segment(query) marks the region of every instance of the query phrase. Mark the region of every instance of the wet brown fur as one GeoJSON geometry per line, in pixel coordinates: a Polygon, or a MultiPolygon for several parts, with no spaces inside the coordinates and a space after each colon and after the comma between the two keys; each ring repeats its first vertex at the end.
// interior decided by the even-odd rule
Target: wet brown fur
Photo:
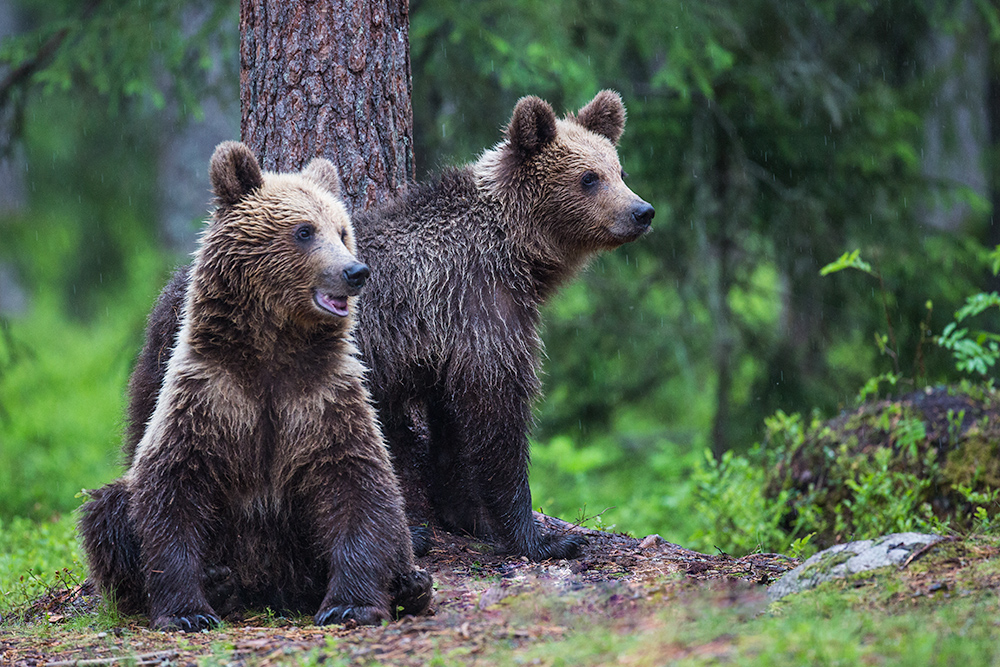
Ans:
{"type": "MultiPolygon", "coordinates": [[[[339,180],[332,163],[317,159],[298,175],[263,174],[246,146],[229,142],[218,147],[209,168],[218,206],[190,269],[187,289],[174,285],[158,303],[159,312],[178,317],[180,329],[171,353],[144,351],[145,372],[168,359],[155,405],[124,477],[96,492],[82,510],[81,531],[93,578],[124,612],[148,612],[155,627],[194,630],[217,623],[220,614],[250,606],[316,613],[317,624],[353,620],[369,623],[425,609],[430,600],[430,577],[416,570],[399,489],[363,380],[365,375],[351,336],[351,317],[335,315],[317,305],[315,290],[353,302],[360,285],[348,278],[358,268],[351,225],[337,194],[339,180]],[[185,294],[180,312],[169,302],[185,294]],[[299,233],[307,226],[313,232],[305,240],[299,233]]],[[[131,389],[156,385],[133,378],[131,389]]]]}
{"type": "MultiPolygon", "coordinates": [[[[445,173],[436,183],[410,188],[401,199],[355,217],[359,259],[373,266],[373,276],[360,303],[357,341],[370,371],[369,382],[403,489],[411,526],[434,523],[494,540],[512,552],[538,559],[573,556],[580,550],[580,538],[543,534],[533,519],[527,474],[531,405],[539,391],[538,371],[543,347],[538,334],[540,305],[596,253],[635,239],[647,231],[654,210],[625,185],[615,146],[624,128],[625,110],[617,93],[603,91],[577,113],[558,119],[546,101],[526,96],[516,106],[503,141],[471,165],[445,173]]],[[[171,344],[168,331],[155,311],[149,325],[145,357],[135,373],[145,372],[150,358],[171,344]]],[[[131,423],[145,423],[140,396],[131,395],[131,423]]],[[[170,308],[158,306],[161,315],[170,316],[170,308]]],[[[169,290],[184,282],[180,273],[169,290]]],[[[133,386],[149,381],[133,377],[133,386]]]]}
{"type": "Polygon", "coordinates": [[[625,111],[616,93],[604,91],[576,115],[557,120],[550,106],[539,98],[523,98],[516,106],[504,141],[467,167],[444,174],[437,183],[412,190],[396,203],[355,217],[360,257],[378,268],[360,305],[358,343],[371,370],[370,384],[403,488],[411,524],[430,522],[493,539],[511,551],[535,559],[574,556],[581,545],[577,538],[542,534],[533,518],[527,471],[531,405],[539,391],[537,373],[543,348],[538,333],[540,305],[596,253],[635,239],[647,230],[652,209],[625,186],[615,146],[624,126],[625,111]],[[597,184],[585,189],[580,180],[587,171],[597,174],[597,184]]]}

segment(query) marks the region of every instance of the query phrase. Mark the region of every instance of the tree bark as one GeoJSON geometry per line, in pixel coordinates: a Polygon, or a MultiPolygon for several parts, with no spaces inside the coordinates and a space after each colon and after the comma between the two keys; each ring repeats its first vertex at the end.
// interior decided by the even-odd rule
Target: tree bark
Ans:
{"type": "Polygon", "coordinates": [[[363,210],[399,191],[413,178],[411,79],[408,38],[409,0],[242,0],[240,18],[241,42],[241,67],[240,86],[242,139],[258,157],[264,169],[275,171],[296,171],[315,156],[327,157],[339,167],[348,209],[363,210]]]}

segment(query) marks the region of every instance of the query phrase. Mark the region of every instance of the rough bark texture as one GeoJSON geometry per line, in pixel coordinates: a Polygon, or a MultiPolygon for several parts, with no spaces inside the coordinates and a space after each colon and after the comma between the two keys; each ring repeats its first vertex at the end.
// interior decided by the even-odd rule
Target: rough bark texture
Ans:
{"type": "Polygon", "coordinates": [[[325,156],[340,168],[346,202],[351,210],[364,210],[404,187],[413,175],[411,81],[408,41],[409,0],[241,0],[241,74],[242,140],[252,149],[265,169],[273,171],[297,171],[312,157],[325,156]]]}

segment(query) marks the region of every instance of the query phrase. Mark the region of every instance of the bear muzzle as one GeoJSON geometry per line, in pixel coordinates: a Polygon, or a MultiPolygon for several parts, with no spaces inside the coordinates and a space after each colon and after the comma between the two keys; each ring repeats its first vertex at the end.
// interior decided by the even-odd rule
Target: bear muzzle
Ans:
{"type": "Polygon", "coordinates": [[[348,297],[359,294],[370,275],[370,270],[364,263],[354,262],[342,270],[339,274],[325,274],[324,285],[314,289],[313,299],[316,306],[321,310],[342,317],[349,316],[348,297]]]}
{"type": "Polygon", "coordinates": [[[631,210],[625,209],[616,220],[609,230],[614,240],[610,247],[616,247],[620,244],[636,240],[648,231],[651,226],[651,222],[655,212],[653,206],[640,199],[632,206],[631,210]]]}
{"type": "Polygon", "coordinates": [[[632,211],[631,216],[633,223],[644,231],[650,227],[653,218],[655,214],[655,209],[645,201],[641,201],[632,211]]]}
{"type": "Polygon", "coordinates": [[[350,289],[355,290],[352,294],[357,294],[365,284],[370,275],[370,270],[364,263],[356,263],[346,268],[342,273],[343,279],[350,289]]]}

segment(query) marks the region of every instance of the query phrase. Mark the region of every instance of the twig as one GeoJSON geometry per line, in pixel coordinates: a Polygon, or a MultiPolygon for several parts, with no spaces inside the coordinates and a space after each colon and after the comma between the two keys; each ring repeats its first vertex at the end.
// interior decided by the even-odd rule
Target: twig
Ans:
{"type": "Polygon", "coordinates": [[[179,657],[181,653],[175,650],[168,650],[136,655],[123,655],[107,658],[58,661],[45,663],[45,667],[93,667],[107,665],[112,665],[118,662],[128,662],[134,665],[147,665],[158,664],[166,660],[172,660],[179,657]]]}
{"type": "Polygon", "coordinates": [[[953,535],[937,541],[926,544],[912,552],[899,567],[899,570],[903,570],[907,567],[914,561],[928,552],[934,547],[947,542],[953,542],[957,539],[953,535]]]}

